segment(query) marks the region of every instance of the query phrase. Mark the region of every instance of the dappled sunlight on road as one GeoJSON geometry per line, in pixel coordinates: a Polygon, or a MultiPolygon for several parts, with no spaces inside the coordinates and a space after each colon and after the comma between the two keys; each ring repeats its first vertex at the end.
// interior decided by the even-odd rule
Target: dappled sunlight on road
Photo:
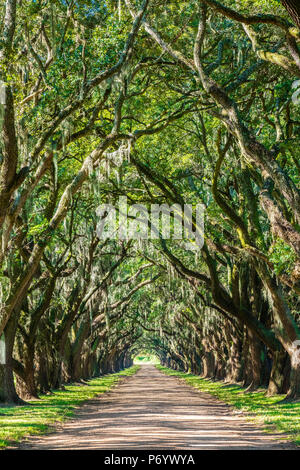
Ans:
{"type": "Polygon", "coordinates": [[[27,449],[198,449],[281,449],[294,447],[281,441],[282,434],[265,434],[259,427],[249,423],[239,415],[235,414],[229,406],[208,395],[193,389],[173,377],[166,376],[151,365],[143,365],[136,375],[128,378],[114,389],[101,397],[92,400],[78,410],[74,419],[66,423],[57,432],[41,438],[31,438],[21,447],[27,449]]]}

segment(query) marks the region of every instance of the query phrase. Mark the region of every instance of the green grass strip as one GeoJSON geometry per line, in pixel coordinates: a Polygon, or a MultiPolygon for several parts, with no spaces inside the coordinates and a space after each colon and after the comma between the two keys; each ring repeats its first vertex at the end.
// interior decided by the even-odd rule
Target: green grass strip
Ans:
{"type": "Polygon", "coordinates": [[[300,446],[300,402],[290,403],[279,403],[284,397],[284,395],[278,395],[271,397],[265,397],[266,389],[261,389],[254,392],[244,393],[245,389],[238,385],[234,384],[227,384],[222,381],[215,381],[197,376],[189,373],[179,372],[157,365],[156,367],[167,375],[177,377],[183,380],[188,384],[203,392],[209,393],[226,403],[246,413],[246,417],[257,423],[264,425],[265,431],[270,432],[278,431],[286,434],[282,437],[291,441],[300,446]]]}
{"type": "Polygon", "coordinates": [[[64,421],[73,415],[76,408],[85,401],[110,390],[123,376],[130,376],[136,373],[140,366],[134,366],[117,373],[107,375],[89,380],[87,385],[66,385],[64,390],[56,390],[50,395],[43,395],[40,399],[30,401],[28,406],[0,406],[0,448],[4,448],[14,442],[19,441],[26,436],[45,433],[49,430],[49,426],[64,421]]]}

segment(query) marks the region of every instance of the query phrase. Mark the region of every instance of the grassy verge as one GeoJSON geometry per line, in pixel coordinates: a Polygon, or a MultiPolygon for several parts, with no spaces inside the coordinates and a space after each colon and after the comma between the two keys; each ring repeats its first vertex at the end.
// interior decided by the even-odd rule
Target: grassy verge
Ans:
{"type": "Polygon", "coordinates": [[[108,375],[88,381],[88,385],[66,385],[64,390],[58,390],[49,395],[42,396],[39,400],[32,400],[28,406],[22,406],[0,407],[0,448],[4,448],[13,442],[20,441],[23,437],[31,435],[44,433],[49,430],[49,426],[55,423],[61,422],[72,416],[76,407],[85,401],[105,392],[109,390],[123,377],[135,374],[140,367],[134,366],[118,373],[108,375]]]}
{"type": "Polygon", "coordinates": [[[245,389],[235,384],[227,384],[221,381],[214,381],[197,376],[192,374],[174,371],[165,367],[160,366],[155,366],[167,375],[174,376],[185,380],[185,382],[203,392],[208,393],[218,398],[224,402],[246,413],[246,416],[256,423],[263,424],[267,432],[271,432],[275,430],[286,434],[282,438],[287,438],[300,446],[300,403],[279,403],[284,397],[284,395],[279,395],[272,397],[265,397],[265,390],[262,390],[249,393],[244,393],[245,389]]]}

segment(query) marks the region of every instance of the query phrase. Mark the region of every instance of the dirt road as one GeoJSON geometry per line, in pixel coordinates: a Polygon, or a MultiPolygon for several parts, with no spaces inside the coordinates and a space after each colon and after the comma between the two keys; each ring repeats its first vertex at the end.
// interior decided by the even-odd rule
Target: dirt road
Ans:
{"type": "Polygon", "coordinates": [[[172,449],[187,449],[191,450],[206,449],[288,449],[295,448],[290,444],[280,441],[281,434],[265,434],[258,426],[252,425],[226,405],[206,394],[199,392],[175,378],[166,376],[154,367],[144,365],[137,374],[128,378],[110,392],[88,402],[77,410],[75,418],[67,422],[53,433],[46,436],[31,438],[21,445],[22,449],[172,449]]]}

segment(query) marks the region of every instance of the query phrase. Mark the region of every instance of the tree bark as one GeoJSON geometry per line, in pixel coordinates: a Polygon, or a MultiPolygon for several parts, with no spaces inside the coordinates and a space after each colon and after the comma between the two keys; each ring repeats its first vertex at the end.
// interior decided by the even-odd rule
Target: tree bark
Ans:
{"type": "Polygon", "coordinates": [[[292,401],[299,400],[300,398],[300,341],[296,341],[294,345],[294,351],[292,355],[291,356],[291,362],[290,383],[290,387],[287,394],[286,399],[288,401],[292,401]]]}
{"type": "Polygon", "coordinates": [[[272,366],[270,378],[267,392],[267,396],[270,396],[283,393],[283,389],[284,379],[283,372],[286,360],[287,353],[283,349],[280,351],[276,351],[273,355],[272,366]]]}
{"type": "Polygon", "coordinates": [[[0,364],[0,402],[6,403],[23,404],[23,400],[18,396],[15,387],[13,369],[13,350],[17,324],[17,315],[14,313],[11,317],[5,328],[4,332],[5,346],[5,364],[0,364]]]}
{"type": "Polygon", "coordinates": [[[300,29],[300,4],[299,0],[282,0],[281,2],[284,7],[285,7],[296,26],[300,29]]]}

